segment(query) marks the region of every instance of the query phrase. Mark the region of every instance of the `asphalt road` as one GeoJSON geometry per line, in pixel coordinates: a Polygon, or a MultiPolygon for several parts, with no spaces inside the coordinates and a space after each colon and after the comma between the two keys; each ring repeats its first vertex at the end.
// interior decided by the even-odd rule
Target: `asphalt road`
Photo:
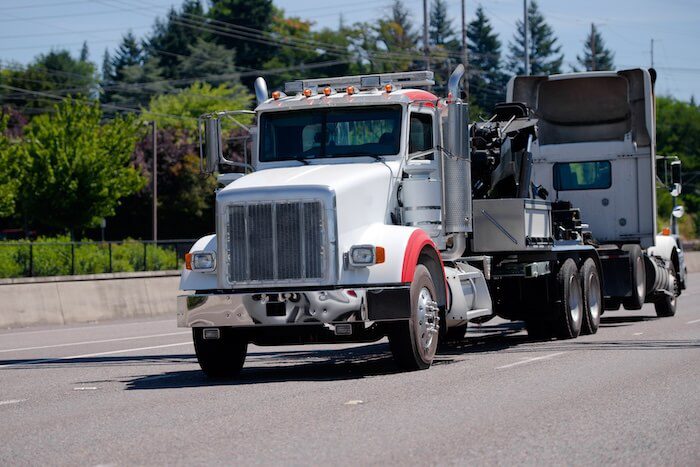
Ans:
{"type": "Polygon", "coordinates": [[[674,318],[656,319],[651,305],[638,312],[606,312],[598,334],[569,341],[530,342],[519,324],[492,321],[469,332],[469,341],[440,355],[432,369],[415,373],[398,373],[389,357],[387,344],[252,348],[239,382],[213,383],[202,377],[194,358],[189,331],[175,328],[175,320],[126,321],[92,325],[0,331],[0,465],[75,464],[83,465],[178,464],[442,464],[547,464],[700,465],[700,274],[693,274],[674,318]]]}

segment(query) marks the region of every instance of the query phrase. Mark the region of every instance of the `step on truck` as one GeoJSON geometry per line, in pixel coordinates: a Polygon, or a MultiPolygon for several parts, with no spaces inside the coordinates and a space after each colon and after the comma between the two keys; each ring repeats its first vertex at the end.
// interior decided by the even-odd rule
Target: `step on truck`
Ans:
{"type": "Polygon", "coordinates": [[[216,194],[216,233],[199,239],[187,255],[180,288],[188,293],[178,298],[178,326],[191,328],[200,368],[210,377],[233,377],[242,369],[249,344],[264,345],[373,342],[386,337],[397,366],[411,371],[430,367],[440,342],[463,339],[469,322],[482,322],[495,316],[525,321],[528,333],[539,338],[574,338],[583,333],[596,333],[604,307],[620,302],[630,309],[652,300],[662,316],[672,314],[681,289],[682,253],[655,238],[655,187],[653,83],[647,70],[545,77],[538,81],[517,78],[510,83],[507,102],[498,105],[490,119],[471,124],[460,87],[465,69],[459,65],[449,79],[446,98],[425,90],[435,84],[430,71],[297,80],[270,95],[261,77],[255,83],[257,106],[254,111],[222,111],[201,116],[200,149],[205,173],[218,172],[221,187],[216,194]],[[228,154],[222,125],[230,122],[244,128],[251,147],[241,163],[228,154]],[[584,99],[584,115],[577,114],[575,93],[591,92],[603,107],[592,106],[584,99]],[[560,88],[546,83],[557,81],[583,85],[560,88]],[[242,124],[241,114],[255,122],[242,124]]]}

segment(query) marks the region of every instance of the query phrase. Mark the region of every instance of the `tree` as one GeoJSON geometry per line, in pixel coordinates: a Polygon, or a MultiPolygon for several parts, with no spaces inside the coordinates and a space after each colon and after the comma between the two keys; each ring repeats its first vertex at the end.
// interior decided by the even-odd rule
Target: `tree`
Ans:
{"type": "Polygon", "coordinates": [[[191,53],[190,47],[207,37],[207,33],[200,28],[206,23],[203,19],[204,9],[201,0],[185,0],[179,10],[172,7],[164,20],[157,19],[152,33],[146,41],[145,53],[156,58],[163,76],[168,79],[187,78],[200,75],[189,74],[191,70],[185,74],[179,65],[191,53]]]}
{"type": "Polygon", "coordinates": [[[429,43],[432,45],[445,45],[455,38],[455,32],[452,26],[452,22],[448,16],[446,0],[434,0],[431,6],[430,12],[429,33],[429,43]]]}
{"type": "Polygon", "coordinates": [[[178,66],[176,66],[180,78],[197,78],[202,81],[220,81],[223,79],[228,82],[238,82],[237,78],[233,76],[237,69],[235,63],[235,54],[234,50],[228,49],[216,43],[207,41],[199,37],[195,42],[187,47],[188,52],[187,56],[180,57],[178,66]]]}
{"type": "Polygon", "coordinates": [[[98,104],[84,100],[76,100],[68,98],[56,105],[53,114],[46,114],[35,117],[25,129],[26,139],[20,146],[19,151],[28,160],[26,170],[21,179],[19,203],[25,217],[33,227],[46,227],[55,231],[68,231],[73,235],[81,233],[84,229],[98,226],[101,219],[112,216],[121,199],[141,189],[146,181],[129,162],[138,138],[138,127],[132,117],[117,117],[112,121],[101,123],[103,116],[98,104]]]}
{"type": "Polygon", "coordinates": [[[87,43],[87,41],[84,41],[81,50],[80,54],[79,59],[82,62],[89,62],[89,51],[87,43]]]}
{"type": "Polygon", "coordinates": [[[110,79],[115,82],[123,81],[124,77],[124,70],[129,67],[141,65],[143,61],[143,50],[133,33],[130,30],[123,38],[114,55],[111,60],[111,69],[112,73],[110,79]]]}
{"type": "Polygon", "coordinates": [[[214,35],[215,41],[230,49],[234,49],[238,65],[244,67],[258,69],[274,55],[278,48],[265,34],[270,32],[273,22],[273,7],[272,0],[211,0],[211,7],[207,14],[213,20],[211,26],[223,33],[214,35]]]}
{"type": "Polygon", "coordinates": [[[158,126],[164,128],[168,127],[186,131],[192,135],[196,133],[197,118],[205,113],[224,110],[250,109],[252,101],[252,96],[242,85],[238,84],[231,86],[224,84],[215,87],[206,83],[196,82],[188,88],[175,93],[154,96],[151,100],[148,109],[143,115],[144,120],[154,120],[158,122],[158,126]]]}
{"type": "MultiPolygon", "coordinates": [[[[532,0],[528,7],[528,31],[530,66],[530,75],[546,75],[560,73],[564,56],[561,52],[561,45],[557,45],[557,40],[551,27],[547,24],[544,16],[540,11],[536,1],[532,0]]],[[[516,25],[517,31],[510,45],[509,67],[516,74],[524,74],[525,38],[525,28],[522,20],[517,20],[516,25]]]]}
{"type": "Polygon", "coordinates": [[[2,79],[3,84],[22,90],[9,90],[0,94],[0,104],[12,104],[23,112],[32,114],[45,111],[48,102],[54,103],[56,99],[42,94],[82,96],[91,96],[96,93],[97,77],[95,65],[91,63],[73,58],[67,50],[55,50],[45,54],[41,54],[31,63],[25,67],[18,65],[3,70],[2,79]]]}
{"type": "Polygon", "coordinates": [[[614,69],[613,59],[615,55],[606,47],[602,36],[592,22],[590,32],[584,45],[583,56],[577,56],[578,63],[587,71],[605,71],[614,69]]]}
{"type": "Polygon", "coordinates": [[[496,103],[505,101],[505,85],[508,77],[502,72],[501,53],[501,43],[482,7],[480,5],[476,11],[476,18],[468,24],[467,33],[470,68],[469,75],[470,96],[480,108],[490,111],[496,103]]]}
{"type": "Polygon", "coordinates": [[[374,51],[370,58],[376,71],[407,71],[418,54],[417,50],[418,36],[413,27],[409,12],[401,0],[394,0],[389,15],[379,20],[376,29],[376,39],[383,48],[374,51]]]}
{"type": "Polygon", "coordinates": [[[2,114],[0,114],[0,218],[6,218],[14,215],[16,211],[16,205],[19,192],[20,184],[19,176],[21,172],[20,168],[22,160],[18,150],[19,147],[15,138],[12,138],[11,134],[8,130],[8,125],[11,117],[9,108],[4,108],[2,114]]]}

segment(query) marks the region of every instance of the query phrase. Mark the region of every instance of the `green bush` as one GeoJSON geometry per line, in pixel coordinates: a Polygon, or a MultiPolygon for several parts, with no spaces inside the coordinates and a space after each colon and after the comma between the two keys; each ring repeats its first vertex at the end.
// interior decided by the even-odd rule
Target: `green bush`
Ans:
{"type": "MultiPolygon", "coordinates": [[[[8,241],[0,241],[0,278],[6,278],[28,276],[30,272],[30,256],[33,264],[33,276],[71,275],[72,271],[76,274],[94,274],[110,272],[110,248],[108,243],[92,242],[72,245],[68,238],[63,236],[53,238],[42,237],[31,243],[31,250],[29,241],[12,242],[8,241]]],[[[129,239],[121,243],[113,243],[111,247],[112,256],[111,260],[112,272],[127,272],[178,269],[175,246],[157,246],[129,239]],[[146,256],[146,263],[144,268],[144,247],[146,256]]]]}

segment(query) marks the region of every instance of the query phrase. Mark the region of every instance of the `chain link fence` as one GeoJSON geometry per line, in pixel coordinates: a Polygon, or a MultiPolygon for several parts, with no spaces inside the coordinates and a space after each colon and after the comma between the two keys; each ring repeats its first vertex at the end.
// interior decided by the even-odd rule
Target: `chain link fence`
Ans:
{"type": "Polygon", "coordinates": [[[0,241],[0,278],[53,276],[145,271],[171,270],[180,269],[184,261],[184,257],[196,240],[192,239],[179,239],[177,240],[149,241],[130,240],[103,242],[60,242],[0,241]]]}

